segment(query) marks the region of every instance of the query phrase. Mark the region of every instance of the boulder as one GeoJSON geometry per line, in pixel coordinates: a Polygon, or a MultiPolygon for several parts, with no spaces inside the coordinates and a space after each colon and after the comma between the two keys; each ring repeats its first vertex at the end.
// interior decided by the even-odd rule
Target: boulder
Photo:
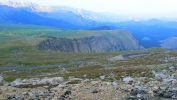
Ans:
{"type": "Polygon", "coordinates": [[[54,80],[53,81],[57,83],[63,83],[64,80],[63,77],[56,77],[52,79],[54,80]]]}
{"type": "Polygon", "coordinates": [[[15,81],[11,82],[11,86],[15,87],[23,84],[21,80],[22,79],[16,79],[15,81]]]}
{"type": "Polygon", "coordinates": [[[123,78],[123,81],[127,83],[130,83],[128,82],[133,81],[133,78],[129,77],[125,77],[127,78],[123,78]]]}

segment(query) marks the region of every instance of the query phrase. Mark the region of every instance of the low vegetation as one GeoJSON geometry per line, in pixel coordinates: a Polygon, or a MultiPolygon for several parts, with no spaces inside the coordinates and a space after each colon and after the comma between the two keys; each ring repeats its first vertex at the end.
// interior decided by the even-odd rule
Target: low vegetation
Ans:
{"type": "MultiPolygon", "coordinates": [[[[154,48],[145,50],[137,51],[116,52],[96,53],[69,53],[46,51],[39,51],[36,45],[41,41],[45,40],[49,34],[58,37],[65,37],[74,38],[76,35],[72,35],[72,31],[68,30],[63,30],[52,28],[46,27],[26,26],[0,25],[0,30],[1,28],[0,35],[0,67],[19,67],[19,66],[23,67],[27,67],[32,66],[32,67],[39,66],[52,66],[51,68],[43,69],[36,69],[17,71],[19,70],[7,71],[0,71],[0,72],[4,77],[6,81],[13,81],[17,78],[22,78],[22,79],[26,78],[39,77],[39,78],[48,77],[60,76],[67,80],[71,76],[80,78],[84,78],[95,79],[100,78],[101,75],[105,75],[105,79],[103,80],[112,81],[121,79],[126,76],[137,77],[147,77],[146,82],[148,82],[148,78],[154,77],[153,76],[152,70],[156,71],[163,70],[172,70],[168,68],[171,66],[177,67],[176,61],[177,59],[176,57],[177,53],[176,51],[169,51],[165,49],[159,48],[154,48]],[[145,53],[149,54],[145,56],[129,58],[124,60],[111,61],[108,59],[122,54],[138,54],[140,53],[145,53]],[[85,63],[79,64],[77,63],[69,65],[64,66],[60,66],[60,64],[69,64],[74,62],[78,62],[80,61],[86,61],[85,63]]],[[[74,34],[78,33],[77,37],[81,36],[92,35],[96,32],[94,31],[89,31],[79,30],[81,31],[74,31],[74,34]],[[83,33],[83,35],[80,34],[83,33]]],[[[70,83],[73,84],[75,83],[70,83]]]]}
{"type": "MultiPolygon", "coordinates": [[[[176,62],[175,64],[174,60],[176,61],[177,59],[170,53],[175,53],[175,51],[164,52],[164,51],[159,49],[159,51],[156,51],[146,56],[144,56],[133,58],[129,58],[124,60],[112,61],[108,60],[110,59],[98,59],[92,62],[85,63],[81,64],[77,64],[60,67],[51,68],[43,69],[37,69],[18,71],[1,71],[1,74],[3,74],[6,81],[12,81],[18,78],[24,79],[25,78],[32,78],[37,77],[41,78],[46,77],[56,77],[61,76],[59,77],[64,77],[65,80],[68,80],[69,77],[72,76],[79,78],[99,79],[101,75],[105,75],[105,79],[103,80],[110,81],[119,80],[126,76],[137,77],[146,77],[147,79],[144,81],[148,82],[148,78],[149,78],[154,77],[154,75],[152,71],[156,71],[156,72],[164,70],[171,70],[171,72],[175,72],[168,67],[172,66],[175,68],[177,67],[176,62]]],[[[102,56],[105,55],[105,57],[112,56],[115,54],[113,53],[103,53],[102,56]]],[[[93,53],[87,53],[87,55],[91,55],[93,53]]],[[[137,51],[133,52],[136,53],[137,51]]],[[[145,51],[140,51],[143,52],[145,51]]]]}

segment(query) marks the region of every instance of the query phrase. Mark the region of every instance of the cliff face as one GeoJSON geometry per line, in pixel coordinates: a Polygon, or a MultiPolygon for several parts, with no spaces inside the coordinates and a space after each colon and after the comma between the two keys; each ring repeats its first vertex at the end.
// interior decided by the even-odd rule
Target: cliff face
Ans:
{"type": "Polygon", "coordinates": [[[115,51],[132,50],[140,49],[142,48],[134,37],[129,32],[125,31],[119,31],[112,33],[112,32],[105,34],[103,34],[99,36],[94,36],[79,38],[69,39],[65,38],[61,38],[49,37],[47,40],[43,41],[38,45],[39,49],[50,50],[54,51],[67,52],[108,52],[115,51]]]}

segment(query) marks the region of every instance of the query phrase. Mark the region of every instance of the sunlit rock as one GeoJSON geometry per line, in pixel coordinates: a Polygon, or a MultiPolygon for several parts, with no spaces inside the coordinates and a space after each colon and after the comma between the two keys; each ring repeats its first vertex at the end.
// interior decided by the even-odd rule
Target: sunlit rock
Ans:
{"type": "Polygon", "coordinates": [[[114,81],[115,82],[112,82],[113,87],[114,86],[117,86],[118,84],[118,83],[114,81]]]}
{"type": "Polygon", "coordinates": [[[130,77],[126,77],[122,79],[124,80],[123,81],[127,83],[129,83],[129,82],[134,80],[134,79],[130,77]]]}
{"type": "Polygon", "coordinates": [[[105,77],[105,75],[100,76],[101,79],[104,79],[105,77]]]}

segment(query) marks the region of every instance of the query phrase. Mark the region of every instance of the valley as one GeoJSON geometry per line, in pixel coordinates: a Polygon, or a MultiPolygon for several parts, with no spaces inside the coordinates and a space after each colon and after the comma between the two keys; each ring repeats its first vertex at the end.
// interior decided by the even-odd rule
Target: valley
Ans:
{"type": "MultiPolygon", "coordinates": [[[[94,58],[105,57],[107,53],[91,53],[89,54],[85,52],[81,53],[71,53],[59,52],[44,50],[40,50],[37,45],[41,42],[45,40],[49,37],[66,38],[79,38],[86,37],[95,36],[99,35],[103,33],[106,35],[107,31],[101,31],[73,30],[75,31],[69,30],[65,30],[54,28],[46,27],[34,26],[16,25],[12,25],[8,24],[10,25],[2,25],[1,28],[2,30],[0,36],[1,34],[1,43],[0,41],[1,47],[0,46],[1,54],[1,67],[9,67],[26,66],[47,65],[64,64],[73,62],[86,60],[90,60],[94,58]],[[73,58],[69,57],[72,56],[73,58]]],[[[113,52],[111,55],[117,52],[113,52]]],[[[112,33],[114,34],[114,30],[112,33]]],[[[127,37],[123,38],[126,39],[126,38],[127,37]]]]}
{"type": "MultiPolygon", "coordinates": [[[[128,31],[122,30],[68,30],[49,27],[44,26],[24,25],[9,24],[5,24],[0,26],[1,30],[0,39],[1,39],[0,46],[0,72],[3,77],[3,86],[0,85],[2,92],[9,95],[0,95],[1,98],[13,98],[13,92],[7,93],[14,89],[18,92],[14,98],[23,98],[25,97],[29,99],[32,98],[52,98],[48,94],[48,96],[41,94],[41,96],[37,97],[33,94],[38,94],[46,92],[52,91],[50,95],[53,93],[56,94],[53,98],[55,100],[62,98],[62,95],[67,96],[64,94],[68,89],[68,87],[73,87],[68,90],[73,92],[66,98],[72,98],[76,100],[80,100],[82,98],[96,98],[93,94],[95,90],[96,95],[101,95],[102,93],[106,93],[106,88],[110,88],[109,94],[114,95],[111,91],[113,90],[119,92],[123,90],[125,92],[121,92],[121,95],[117,95],[113,97],[106,96],[98,97],[104,100],[107,98],[132,98],[132,93],[129,89],[135,89],[137,86],[134,87],[133,84],[139,84],[136,80],[139,80],[140,84],[141,88],[148,88],[142,90],[147,92],[141,96],[141,98],[152,99],[163,98],[167,98],[157,94],[152,96],[150,93],[156,93],[148,89],[153,89],[156,87],[154,85],[150,87],[148,83],[155,84],[154,82],[156,81],[157,86],[160,86],[162,80],[175,80],[175,77],[171,77],[167,75],[174,76],[176,67],[176,51],[168,50],[164,48],[156,48],[146,49],[142,48],[129,50],[121,50],[117,49],[116,51],[108,52],[64,52],[39,48],[38,45],[48,39],[64,39],[68,40],[77,39],[89,39],[85,37],[94,37],[102,36],[108,38],[111,36],[115,38],[115,40],[122,41],[124,40],[129,41],[136,41],[128,31]],[[82,92],[84,92],[93,96],[87,97],[83,96],[82,92]],[[127,83],[123,81],[128,77],[132,80],[127,83]],[[104,89],[99,83],[104,84],[104,89]],[[39,89],[34,92],[35,88],[39,89]],[[60,87],[62,83],[64,87],[60,87]],[[26,92],[28,95],[24,96],[26,92]],[[163,76],[157,76],[158,75],[165,75],[163,76]],[[54,80],[58,80],[55,83],[54,80]],[[117,88],[119,90],[114,90],[117,88]],[[34,82],[38,82],[34,84],[34,82]],[[9,88],[9,90],[5,89],[9,88]],[[55,90],[57,87],[57,91],[55,90]],[[77,94],[73,93],[77,92],[77,94]]],[[[140,98],[136,93],[133,98],[140,98]]],[[[129,45],[132,43],[128,42],[122,45],[129,45]]],[[[164,83],[164,84],[168,84],[168,81],[164,83]]],[[[61,42],[56,42],[57,45],[61,42]]]]}
{"type": "Polygon", "coordinates": [[[1,0],[0,3],[0,84],[0,100],[176,100],[177,98],[177,40],[177,29],[176,4],[171,0],[158,1],[142,0],[144,1],[138,0],[131,1],[125,0],[121,1],[117,0],[110,1],[104,0],[97,0],[93,2],[92,0],[67,0],[63,1],[57,0],[40,2],[36,0],[33,0],[34,3],[28,0],[21,0],[17,1],[13,0],[1,0]]]}

